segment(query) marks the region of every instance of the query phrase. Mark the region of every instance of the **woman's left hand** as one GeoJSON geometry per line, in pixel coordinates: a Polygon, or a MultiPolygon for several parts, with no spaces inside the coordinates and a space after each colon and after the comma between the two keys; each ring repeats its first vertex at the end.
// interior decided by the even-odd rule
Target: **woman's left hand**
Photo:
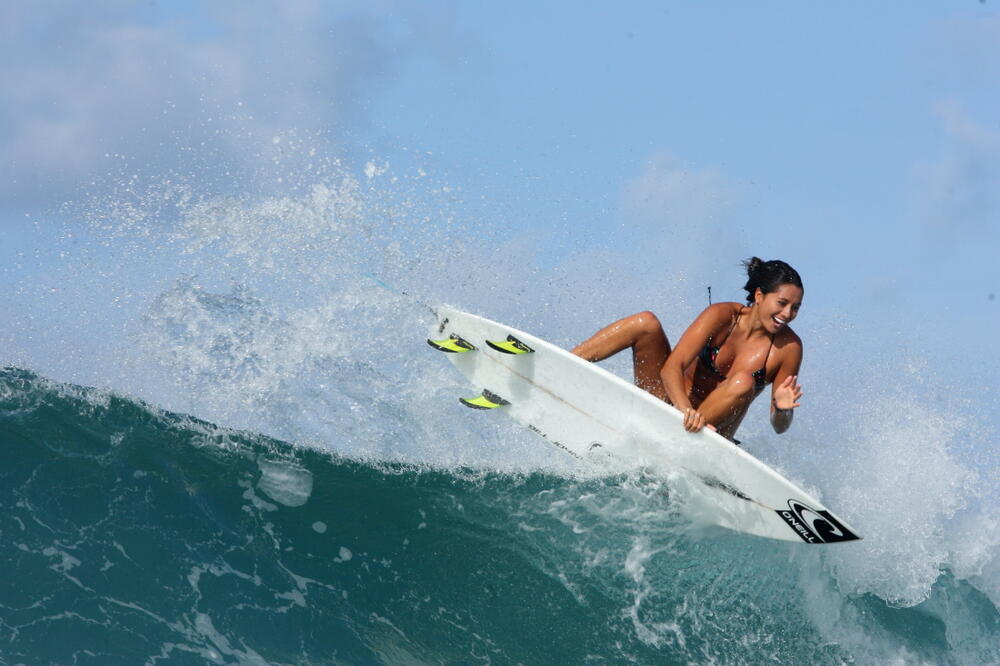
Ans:
{"type": "Polygon", "coordinates": [[[802,388],[797,381],[797,375],[789,375],[773,392],[773,404],[776,409],[783,410],[789,410],[800,406],[799,399],[803,396],[802,388]]]}

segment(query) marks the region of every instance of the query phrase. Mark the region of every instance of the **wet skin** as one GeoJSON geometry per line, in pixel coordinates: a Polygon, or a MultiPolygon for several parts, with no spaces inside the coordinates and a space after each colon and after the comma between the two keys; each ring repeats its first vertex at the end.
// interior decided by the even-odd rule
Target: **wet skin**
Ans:
{"type": "Polygon", "coordinates": [[[657,317],[649,310],[626,317],[605,327],[573,349],[573,353],[590,361],[600,361],[627,348],[632,348],[635,382],[640,387],[683,411],[685,428],[693,433],[710,426],[727,438],[732,438],[751,403],[763,391],[757,387],[752,374],[766,364],[765,380],[772,385],[771,423],[777,433],[784,432],[790,424],[794,408],[798,407],[802,392],[797,376],[802,356],[802,342],[788,325],[796,317],[802,301],[802,288],[786,283],[767,295],[758,289],[750,306],[732,302],[715,304],[705,309],[684,333],[673,350],[657,317]],[[707,343],[720,348],[715,364],[721,375],[714,373],[696,358],[707,343]]]}

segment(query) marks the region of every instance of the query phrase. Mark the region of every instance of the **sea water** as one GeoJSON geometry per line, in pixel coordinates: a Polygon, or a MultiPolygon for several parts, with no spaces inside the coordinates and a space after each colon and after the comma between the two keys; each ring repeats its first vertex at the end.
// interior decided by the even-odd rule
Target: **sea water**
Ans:
{"type": "MultiPolygon", "coordinates": [[[[808,303],[795,327],[808,343],[802,375],[809,392],[788,435],[768,432],[765,405],[754,405],[740,434],[746,448],[818,496],[865,537],[863,541],[820,548],[697,528],[670,499],[670,478],[576,461],[498,414],[465,410],[456,398],[476,394],[423,340],[433,319],[427,304],[449,302],[569,346],[616,316],[653,308],[675,338],[703,304],[690,268],[670,274],[660,252],[578,248],[557,259],[462,214],[461,202],[420,173],[373,163],[352,168],[330,161],[271,188],[158,177],[126,181],[115,194],[72,204],[37,269],[11,275],[0,390],[0,664],[521,664],[1000,663],[1000,541],[995,421],[959,391],[964,376],[903,351],[888,359],[823,303],[808,303]]],[[[608,367],[627,376],[628,358],[612,360],[608,367]]]]}

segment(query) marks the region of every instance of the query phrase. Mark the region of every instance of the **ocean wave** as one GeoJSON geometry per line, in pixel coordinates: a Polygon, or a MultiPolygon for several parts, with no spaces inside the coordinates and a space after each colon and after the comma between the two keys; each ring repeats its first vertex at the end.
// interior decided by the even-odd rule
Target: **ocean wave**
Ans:
{"type": "Polygon", "coordinates": [[[377,663],[886,663],[986,663],[1000,660],[1000,615],[985,593],[946,570],[937,577],[926,602],[899,608],[872,591],[841,589],[841,559],[829,560],[817,549],[731,534],[697,532],[671,505],[668,481],[638,472],[580,476],[542,471],[518,472],[345,458],[332,452],[217,426],[108,392],[54,382],[22,370],[0,372],[0,494],[3,567],[11,574],[0,588],[0,644],[9,663],[377,663]]]}

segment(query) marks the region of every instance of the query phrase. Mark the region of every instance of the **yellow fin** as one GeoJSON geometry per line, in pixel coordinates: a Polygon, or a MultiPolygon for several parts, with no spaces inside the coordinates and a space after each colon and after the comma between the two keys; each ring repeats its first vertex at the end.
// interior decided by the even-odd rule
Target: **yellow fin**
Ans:
{"type": "Polygon", "coordinates": [[[450,338],[439,340],[427,340],[428,344],[433,348],[439,351],[454,353],[462,353],[475,350],[476,347],[459,336],[453,334],[450,338]]]}
{"type": "Polygon", "coordinates": [[[535,351],[523,343],[512,335],[508,335],[506,341],[497,341],[485,340],[488,346],[497,351],[508,354],[528,354],[535,351]]]}
{"type": "Polygon", "coordinates": [[[508,401],[485,389],[482,395],[472,399],[460,398],[460,402],[465,406],[476,409],[493,409],[511,404],[508,401]]]}

